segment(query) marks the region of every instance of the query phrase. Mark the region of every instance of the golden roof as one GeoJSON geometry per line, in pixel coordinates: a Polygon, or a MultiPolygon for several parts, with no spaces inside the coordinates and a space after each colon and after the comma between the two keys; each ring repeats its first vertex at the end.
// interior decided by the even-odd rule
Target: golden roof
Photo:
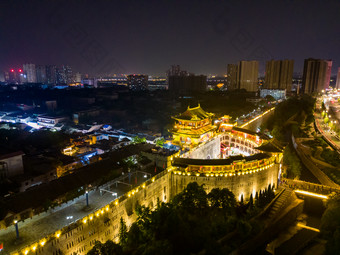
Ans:
{"type": "Polygon", "coordinates": [[[197,105],[199,106],[192,108],[191,108],[188,106],[187,110],[183,113],[179,115],[172,117],[173,119],[180,120],[189,120],[198,121],[206,119],[211,117],[215,115],[213,113],[209,113],[203,110],[200,106],[200,104],[197,105]]]}

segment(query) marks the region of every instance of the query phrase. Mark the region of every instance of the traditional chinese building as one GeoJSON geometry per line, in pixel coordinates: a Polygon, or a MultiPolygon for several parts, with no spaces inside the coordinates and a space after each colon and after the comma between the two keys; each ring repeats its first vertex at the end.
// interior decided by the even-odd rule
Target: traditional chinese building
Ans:
{"type": "Polygon", "coordinates": [[[202,142],[206,141],[213,136],[214,133],[217,127],[212,124],[212,119],[214,115],[213,113],[209,113],[205,111],[199,106],[192,108],[188,107],[188,109],[183,113],[177,116],[172,117],[176,122],[172,131],[173,137],[173,143],[178,144],[184,146],[190,146],[190,145],[194,146],[202,142]]]}

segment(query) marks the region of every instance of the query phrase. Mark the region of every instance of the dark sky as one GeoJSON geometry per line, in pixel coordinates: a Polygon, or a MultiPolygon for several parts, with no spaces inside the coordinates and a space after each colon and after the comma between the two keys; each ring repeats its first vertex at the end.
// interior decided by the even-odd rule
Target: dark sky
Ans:
{"type": "Polygon", "coordinates": [[[227,63],[235,63],[240,60],[259,60],[263,71],[264,61],[272,58],[277,59],[289,58],[295,60],[295,72],[301,72],[304,58],[312,57],[316,58],[333,59],[333,74],[340,65],[340,1],[287,0],[279,1],[215,1],[211,0],[179,1],[148,1],[144,0],[132,1],[113,1],[107,0],[85,1],[0,0],[0,71],[14,67],[18,67],[27,62],[38,64],[67,64],[72,66],[74,71],[93,74],[106,73],[143,73],[151,75],[163,75],[171,64],[179,64],[186,70],[199,74],[225,74],[227,63]]]}

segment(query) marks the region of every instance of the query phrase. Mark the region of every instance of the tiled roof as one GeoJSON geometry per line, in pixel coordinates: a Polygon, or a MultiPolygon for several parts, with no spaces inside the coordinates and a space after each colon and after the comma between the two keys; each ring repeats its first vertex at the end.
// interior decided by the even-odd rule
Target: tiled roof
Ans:
{"type": "Polygon", "coordinates": [[[188,109],[183,113],[172,118],[182,120],[202,120],[213,116],[214,115],[213,113],[209,113],[205,111],[199,105],[196,107],[192,108],[188,107],[188,109]]]}

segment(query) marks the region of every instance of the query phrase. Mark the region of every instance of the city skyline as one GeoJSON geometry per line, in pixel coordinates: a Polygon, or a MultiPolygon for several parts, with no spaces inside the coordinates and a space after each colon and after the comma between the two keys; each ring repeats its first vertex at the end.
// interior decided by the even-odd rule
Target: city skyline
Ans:
{"type": "Polygon", "coordinates": [[[52,64],[61,65],[65,62],[79,72],[94,75],[109,73],[140,73],[163,76],[171,64],[178,64],[188,71],[198,74],[226,74],[227,65],[242,60],[259,60],[259,73],[264,74],[265,62],[272,59],[291,59],[295,60],[294,71],[302,74],[304,58],[333,59],[332,75],[336,74],[340,61],[340,54],[338,48],[339,37],[336,32],[337,11],[340,7],[340,3],[332,1],[326,3],[308,2],[294,3],[290,1],[276,2],[263,1],[254,3],[250,1],[234,2],[227,4],[207,2],[200,3],[186,2],[156,2],[152,1],[140,3],[89,3],[80,6],[75,2],[71,3],[63,1],[55,5],[36,1],[20,2],[16,4],[2,3],[2,9],[6,10],[2,15],[2,37],[7,39],[2,40],[0,70],[19,68],[23,63],[52,64]],[[266,19],[261,18],[265,13],[266,19]]]}

